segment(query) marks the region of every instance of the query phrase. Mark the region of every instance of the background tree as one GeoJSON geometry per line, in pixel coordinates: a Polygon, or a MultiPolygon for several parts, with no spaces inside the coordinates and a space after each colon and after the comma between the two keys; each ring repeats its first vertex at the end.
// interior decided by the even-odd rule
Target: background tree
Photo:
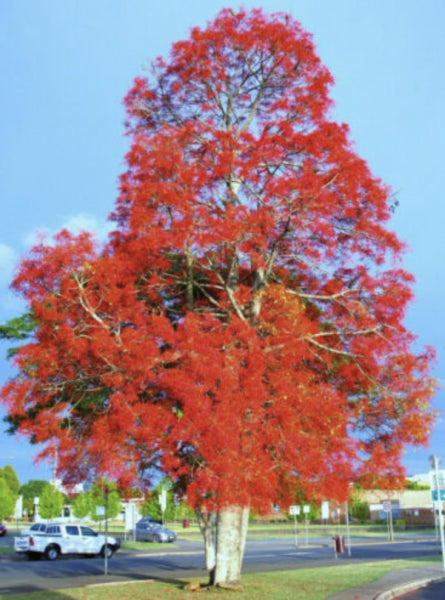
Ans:
{"type": "Polygon", "coordinates": [[[142,505],[140,511],[143,516],[150,515],[157,521],[162,522],[164,516],[165,521],[171,521],[175,519],[176,515],[176,509],[174,499],[174,493],[171,481],[167,479],[163,479],[154,489],[150,491],[147,498],[142,505]],[[165,488],[167,498],[166,509],[164,515],[162,513],[159,496],[165,488]]]}
{"type": "Polygon", "coordinates": [[[59,518],[62,514],[63,509],[65,502],[64,495],[54,486],[48,483],[46,483],[41,492],[40,495],[38,510],[40,516],[45,519],[50,519],[59,518]]]}
{"type": "Polygon", "coordinates": [[[79,519],[83,519],[87,517],[92,511],[91,500],[91,496],[89,492],[82,492],[76,496],[72,503],[72,510],[75,517],[79,519]]]}
{"type": "Polygon", "coordinates": [[[175,511],[174,520],[185,520],[189,521],[196,517],[195,512],[192,506],[187,502],[187,498],[183,498],[181,499],[177,499],[175,506],[175,511]]]}
{"type": "MultiPolygon", "coordinates": [[[[30,313],[26,313],[21,316],[9,320],[4,325],[0,325],[0,339],[9,340],[25,340],[32,336],[32,332],[36,329],[36,322],[30,313]]],[[[14,347],[8,349],[7,354],[8,358],[14,355],[18,348],[14,347]]]]}
{"type": "Polygon", "coordinates": [[[90,502],[90,517],[95,521],[102,521],[105,519],[105,515],[97,514],[97,508],[107,506],[107,513],[108,519],[112,519],[118,516],[122,510],[121,498],[115,483],[108,480],[100,480],[95,482],[92,488],[89,492],[90,502]]]}
{"type": "Polygon", "coordinates": [[[23,509],[29,517],[34,514],[34,500],[36,497],[40,497],[44,488],[48,482],[44,480],[31,480],[25,484],[21,485],[19,490],[19,494],[23,496],[23,509]]]}
{"type": "Polygon", "coordinates": [[[418,482],[409,480],[407,479],[405,482],[405,487],[407,490],[418,491],[422,491],[431,489],[431,486],[427,484],[423,484],[418,482]]]}
{"type": "Polygon", "coordinates": [[[23,295],[36,322],[33,341],[24,344],[13,358],[19,374],[1,390],[14,428],[46,446],[43,457],[59,453],[61,471],[70,480],[93,479],[102,473],[127,487],[159,466],[196,509],[206,545],[207,566],[214,584],[239,581],[249,509],[267,510],[272,502],[291,505],[295,488],[311,501],[323,497],[345,502],[352,481],[374,486],[384,476],[387,488],[403,478],[401,458],[404,445],[425,443],[434,416],[429,403],[435,387],[429,373],[433,350],[415,351],[415,339],[402,322],[412,295],[412,277],[400,267],[403,245],[386,226],[391,214],[390,190],[372,175],[349,141],[347,126],[331,121],[328,90],[333,79],[316,54],[311,38],[290,15],[223,10],[204,30],[193,29],[188,40],[174,44],[168,62],[158,58],[149,79],[137,78],[126,99],[131,145],[113,218],[117,226],[104,249],[97,248],[89,236],[60,232],[51,244],[38,244],[23,261],[12,287],[23,295]]]}
{"type": "Polygon", "coordinates": [[[7,465],[2,469],[0,469],[0,475],[6,482],[11,491],[18,497],[20,487],[20,483],[16,472],[11,465],[7,465]]]}
{"type": "Polygon", "coordinates": [[[10,489],[7,483],[3,477],[0,477],[0,520],[4,520],[13,516],[17,499],[17,495],[10,489]]]}
{"type": "Polygon", "coordinates": [[[352,517],[357,520],[361,523],[365,523],[370,517],[370,513],[369,504],[363,500],[360,494],[355,494],[351,499],[349,506],[349,511],[352,517]]]}

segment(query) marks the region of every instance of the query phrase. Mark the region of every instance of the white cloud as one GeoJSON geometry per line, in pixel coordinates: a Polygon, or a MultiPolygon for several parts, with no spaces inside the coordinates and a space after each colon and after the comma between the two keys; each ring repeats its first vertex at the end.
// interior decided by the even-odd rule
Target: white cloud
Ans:
{"type": "Polygon", "coordinates": [[[96,217],[90,214],[84,213],[80,213],[76,215],[67,215],[61,224],[57,228],[53,229],[46,227],[37,227],[31,232],[23,238],[22,243],[25,249],[24,251],[12,247],[0,242],[0,321],[5,317],[1,313],[14,314],[19,313],[22,309],[22,301],[8,288],[14,276],[14,270],[20,260],[21,255],[39,242],[43,236],[49,244],[53,236],[62,229],[66,229],[75,234],[85,231],[89,231],[101,243],[105,242],[109,233],[114,228],[113,224],[105,220],[101,221],[96,217]]]}
{"type": "Polygon", "coordinates": [[[3,320],[3,312],[9,316],[20,312],[22,308],[21,302],[9,288],[9,286],[13,278],[15,268],[19,260],[19,256],[13,248],[0,242],[0,302],[1,320],[3,320]]]}
{"type": "Polygon", "coordinates": [[[1,281],[10,281],[12,277],[14,267],[18,261],[18,257],[16,253],[13,248],[0,242],[0,277],[1,281]]]}
{"type": "Polygon", "coordinates": [[[106,241],[108,235],[115,227],[112,223],[98,218],[93,215],[81,212],[75,215],[67,215],[58,227],[53,229],[46,227],[37,227],[22,239],[22,250],[24,248],[24,252],[18,248],[17,249],[0,242],[0,323],[4,318],[4,313],[11,315],[19,314],[23,308],[23,302],[8,288],[14,276],[14,270],[20,260],[21,255],[39,242],[43,236],[48,244],[50,243],[53,236],[62,229],[66,229],[75,234],[85,231],[91,232],[95,239],[102,243],[106,241]]]}
{"type": "Polygon", "coordinates": [[[108,221],[98,221],[97,218],[91,215],[83,213],[79,213],[78,215],[69,216],[60,228],[65,228],[74,233],[78,233],[81,231],[89,231],[95,235],[99,241],[105,241],[108,235],[116,226],[108,221]]]}
{"type": "Polygon", "coordinates": [[[85,213],[80,213],[76,215],[68,215],[57,229],[52,230],[47,227],[37,228],[25,237],[24,242],[27,247],[35,245],[43,235],[49,243],[54,234],[62,229],[66,229],[75,234],[85,231],[90,231],[99,242],[105,242],[109,233],[116,227],[111,223],[107,221],[100,221],[93,215],[85,213]]]}

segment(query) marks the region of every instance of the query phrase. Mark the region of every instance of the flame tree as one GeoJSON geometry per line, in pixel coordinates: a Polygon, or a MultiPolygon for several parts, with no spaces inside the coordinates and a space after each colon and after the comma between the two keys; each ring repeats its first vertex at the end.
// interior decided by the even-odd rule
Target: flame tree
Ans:
{"type": "Polygon", "coordinates": [[[51,244],[40,243],[24,257],[12,287],[26,299],[36,325],[34,335],[14,357],[18,374],[1,390],[14,429],[45,445],[44,457],[57,448],[61,472],[69,479],[95,478],[99,472],[128,486],[158,465],[196,509],[205,539],[207,565],[213,584],[224,585],[239,581],[249,508],[267,509],[272,502],[294,503],[296,492],[306,498],[347,499],[350,482],[375,483],[380,475],[393,482],[402,475],[401,456],[404,445],[425,443],[434,417],[430,404],[434,385],[429,373],[433,352],[414,350],[415,338],[403,324],[414,278],[400,267],[403,245],[387,226],[391,213],[390,193],[353,149],[346,125],[331,120],[328,91],[332,78],[317,56],[311,38],[290,15],[224,10],[204,29],[192,29],[189,39],[173,44],[168,60],[156,59],[149,77],[136,79],[125,100],[130,147],[112,220],[117,224],[105,247],[97,248],[87,233],[76,236],[62,230],[51,244]]]}

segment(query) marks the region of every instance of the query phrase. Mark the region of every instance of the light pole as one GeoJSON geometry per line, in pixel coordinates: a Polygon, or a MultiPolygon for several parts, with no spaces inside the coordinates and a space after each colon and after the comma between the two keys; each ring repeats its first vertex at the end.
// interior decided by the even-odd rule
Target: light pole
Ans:
{"type": "Polygon", "coordinates": [[[109,487],[106,483],[104,488],[105,508],[105,536],[104,559],[104,575],[108,575],[108,518],[108,509],[109,491],[109,487]]]}
{"type": "Polygon", "coordinates": [[[438,514],[441,545],[443,568],[445,572],[445,544],[444,529],[440,498],[439,473],[439,458],[435,455],[430,456],[430,463],[433,469],[434,473],[435,484],[437,495],[437,500],[438,514]]]}

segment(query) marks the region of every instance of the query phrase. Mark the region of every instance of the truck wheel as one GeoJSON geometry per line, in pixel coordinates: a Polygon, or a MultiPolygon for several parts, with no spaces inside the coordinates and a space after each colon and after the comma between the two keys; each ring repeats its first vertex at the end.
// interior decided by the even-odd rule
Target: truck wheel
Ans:
{"type": "Polygon", "coordinates": [[[105,558],[105,555],[107,558],[111,558],[113,554],[113,550],[111,546],[109,545],[104,545],[101,550],[100,555],[105,558]]]}
{"type": "Polygon", "coordinates": [[[55,545],[49,545],[45,550],[45,558],[48,560],[55,560],[59,557],[60,553],[60,552],[59,548],[55,545]]]}

